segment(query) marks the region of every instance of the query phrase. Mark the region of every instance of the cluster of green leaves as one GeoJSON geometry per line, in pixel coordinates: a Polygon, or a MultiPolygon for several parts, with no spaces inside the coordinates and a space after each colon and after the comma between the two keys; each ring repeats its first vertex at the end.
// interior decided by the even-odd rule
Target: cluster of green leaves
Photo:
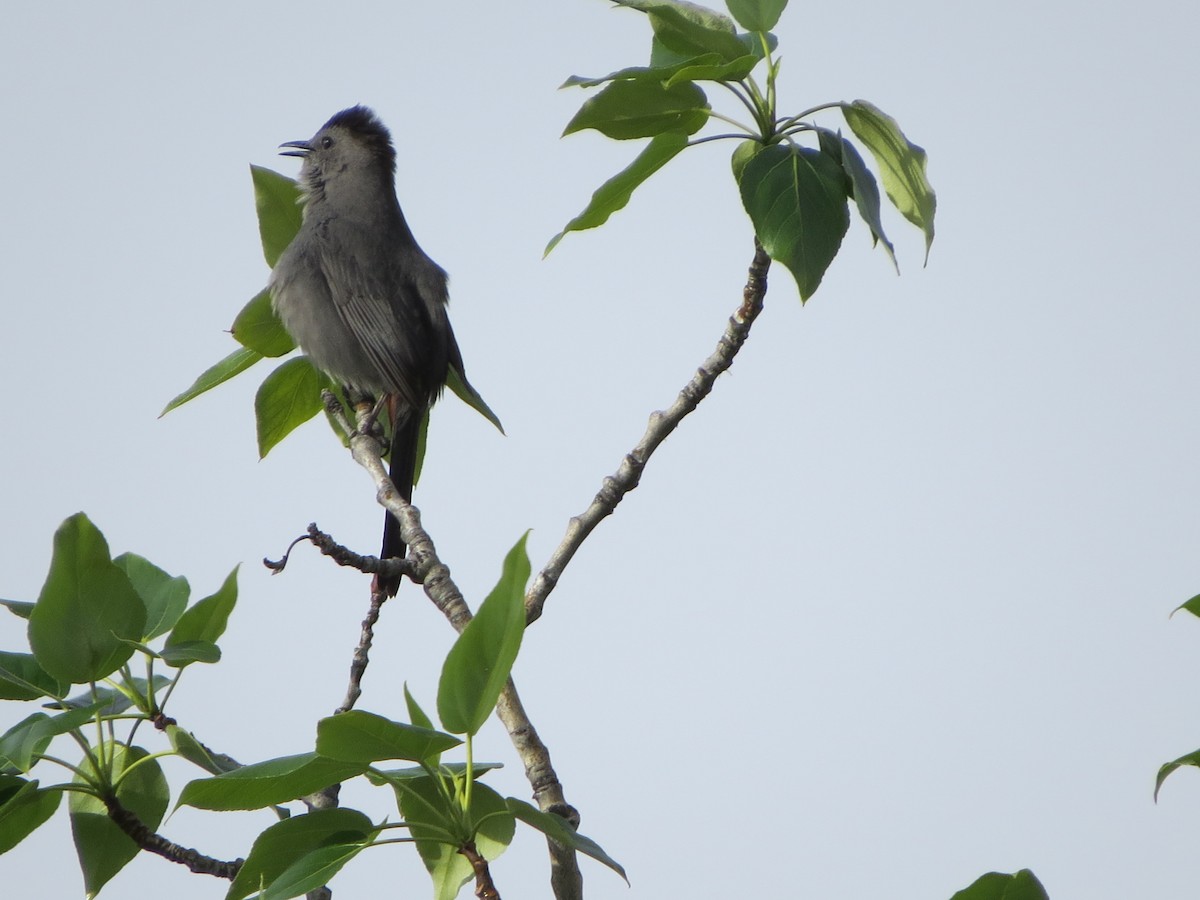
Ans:
{"type": "MultiPolygon", "coordinates": [[[[88,895],[94,894],[138,853],[138,846],[109,819],[106,800],[114,798],[153,830],[161,821],[169,800],[168,788],[157,759],[176,750],[152,754],[132,742],[141,723],[158,718],[186,668],[194,662],[214,663],[221,657],[217,643],[237,600],[236,568],[215,593],[189,606],[190,588],[185,578],[171,576],[139,555],[127,553],[112,559],[104,536],[82,512],[66,520],[56,532],[50,570],[37,602],[4,601],[9,611],[28,620],[29,652],[0,651],[0,699],[21,702],[44,700],[48,712],[34,712],[0,735],[0,852],[8,852],[54,814],[64,793],[69,794],[69,817],[88,895]],[[75,764],[49,753],[51,743],[60,736],[73,740],[83,754],[75,764]],[[65,768],[71,780],[46,786],[28,775],[37,766],[65,768]],[[142,656],[145,676],[134,676],[131,661],[135,654],[142,656]],[[175,673],[170,676],[154,671],[160,663],[175,673]],[[117,739],[117,727],[129,726],[124,740],[117,739]],[[73,685],[83,685],[85,690],[71,697],[73,685]]],[[[169,725],[168,737],[195,743],[169,725]]]]}
{"type": "Polygon", "coordinates": [[[0,652],[0,699],[22,702],[44,699],[52,712],[34,712],[0,736],[0,853],[10,851],[54,814],[64,793],[70,794],[69,815],[87,892],[94,896],[140,849],[108,816],[113,798],[154,831],[161,823],[171,798],[158,758],[177,754],[209,773],[182,788],[177,804],[217,811],[271,809],[281,818],[257,837],[226,896],[235,900],[257,893],[264,900],[295,897],[324,884],[366,847],[413,841],[433,880],[437,900],[452,899],[474,873],[463,847],[493,860],[511,843],[518,820],[624,874],[597,844],[520,799],[503,797],[477,779],[497,765],[473,762],[473,738],[491,714],[518,654],[525,626],[524,592],[531,571],[523,536],[506,557],[499,581],[451,649],[443,665],[436,702],[441,731],[406,690],[409,724],[357,709],[319,721],[314,750],[243,766],[211,751],[175,723],[164,725],[171,748],[151,753],[133,741],[143,721],[163,725],[162,712],[187,665],[220,660],[218,644],[237,598],[236,569],[216,593],[189,606],[189,584],[131,553],[112,559],[102,533],[81,513],[68,519],[56,532],[51,569],[37,602],[3,601],[12,613],[28,619],[30,652],[0,652]],[[377,824],[359,810],[321,809],[293,817],[283,805],[357,776],[393,791],[402,821],[377,824]],[[65,767],[71,779],[44,787],[30,772],[37,765],[65,767]],[[75,764],[49,752],[52,741],[69,737],[83,752],[75,764]],[[465,746],[465,762],[442,762],[442,753],[465,746]],[[144,657],[145,677],[135,677],[129,663],[135,653],[144,657]],[[392,759],[416,763],[406,769],[380,769],[375,764],[392,759]],[[159,663],[175,671],[172,677],[154,672],[159,663]],[[87,685],[77,696],[68,696],[76,684],[87,685]],[[409,837],[387,837],[404,828],[409,837]]]}
{"type": "Polygon", "coordinates": [[[732,163],[741,198],[766,253],[792,271],[803,301],[816,291],[848,228],[850,200],[870,230],[873,242],[881,243],[895,264],[894,249],[883,230],[879,185],[854,143],[835,131],[805,121],[822,110],[839,109],[854,135],[876,160],[887,196],[903,216],[926,234],[926,256],[934,235],[935,194],[926,177],[926,153],[906,138],[895,120],[867,101],[825,103],[788,117],[777,112],[777,80],[780,69],[774,28],[788,0],[728,0],[729,15],[680,0],[613,0],[618,5],[644,12],[653,31],[649,65],[623,68],[598,78],[574,76],[563,85],[603,89],[587,100],[566,127],[564,135],[592,128],[616,140],[651,139],[634,161],[593,193],[590,203],[547,244],[548,254],[568,232],[597,227],[628,203],[633,191],[685,148],[713,140],[738,139],[732,163]],[[747,125],[714,110],[702,86],[715,83],[735,97],[752,119],[747,125]],[[694,137],[714,119],[732,126],[736,132],[694,137]],[[751,74],[761,66],[766,70],[763,86],[751,74]],[[816,146],[802,146],[798,139],[807,135],[816,146]]]}
{"type": "Polygon", "coordinates": [[[993,872],[983,875],[968,887],[954,894],[951,900],[1049,900],[1048,895],[1040,882],[1030,870],[1022,869],[1015,873],[1005,873],[993,872]]]}
{"type": "MultiPolygon", "coordinates": [[[[283,361],[262,382],[255,397],[255,418],[259,456],[264,457],[296,428],[323,411],[322,390],[330,390],[345,401],[340,385],[335,385],[303,355],[283,361]]],[[[269,291],[265,288],[255,295],[236,316],[229,332],[241,346],[201,374],[190,387],[169,401],[162,415],[224,383],[266,358],[276,359],[290,354],[297,347],[273,309],[269,291]]],[[[268,266],[272,268],[299,230],[302,219],[302,194],[295,180],[265,168],[250,166],[263,254],[268,266]]],[[[451,368],[446,382],[451,391],[503,431],[500,420],[458,370],[451,368]]]]}

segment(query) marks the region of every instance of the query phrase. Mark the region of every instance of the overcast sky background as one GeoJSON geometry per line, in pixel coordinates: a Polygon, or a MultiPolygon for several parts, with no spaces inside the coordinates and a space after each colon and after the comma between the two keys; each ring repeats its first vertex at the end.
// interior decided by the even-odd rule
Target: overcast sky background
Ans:
{"type": "MultiPolygon", "coordinates": [[[[585,859],[588,897],[800,897],[944,900],[986,871],[1032,867],[1054,898],[1194,898],[1199,874],[1200,776],[1181,771],[1152,803],[1156,767],[1199,746],[1200,621],[1168,612],[1200,589],[1196,267],[1198,6],[1188,2],[864,3],[791,5],[780,24],[783,111],[862,96],[889,111],[929,154],[939,229],[927,269],[920,234],[891,214],[902,278],[856,220],[820,290],[804,308],[786,271],[773,269],[766,309],[732,372],[654,458],[640,486],[584,547],[528,636],[514,674],[583,827],[627,868],[633,887],[585,859]]],[[[400,200],[423,247],[452,273],[452,316],[471,378],[506,423],[506,438],[452,397],[438,406],[417,506],[472,605],[493,585],[504,553],[527,527],[535,571],[645,427],[709,353],[740,298],[753,239],[727,166],[732,144],[705,145],[677,159],[601,230],[570,236],[543,262],[543,245],[638,148],[589,134],[557,138],[585,93],[555,89],[570,74],[595,75],[645,61],[650,31],[640,15],[594,0],[499,4],[171,4],[9,4],[0,40],[5,188],[0,228],[0,370],[9,408],[0,453],[0,597],[36,599],[59,522],[85,509],[118,552],[134,550],[208,594],[241,562],[240,598],[217,666],[190,669],[168,710],[205,742],[246,762],[309,750],[315,721],[341,702],[368,581],[301,546],[280,578],[261,568],[313,519],[348,544],[373,553],[381,521],[369,481],[317,421],[257,461],[251,400],[268,364],[159,420],[163,405],[235,345],[223,331],[265,279],[247,165],[297,172],[276,145],[310,136],[331,113],[359,101],[374,106],[397,138],[400,200]]],[[[437,672],[454,633],[411,585],[385,608],[360,707],[402,719],[402,683],[433,709],[437,672]]],[[[64,812],[0,862],[0,880],[34,897],[83,895],[64,812]]],[[[414,852],[398,846],[363,855],[333,883],[337,898],[425,895],[429,884],[414,852]]],[[[222,859],[239,856],[272,816],[182,811],[161,832],[222,859]]],[[[116,877],[103,897],[220,898],[226,886],[147,855],[116,877]]],[[[549,897],[544,843],[525,830],[492,870],[505,897],[549,897]]],[[[493,723],[477,741],[477,757],[506,763],[487,780],[507,795],[530,793],[506,734],[493,723]]],[[[397,815],[387,795],[353,786],[342,797],[378,818],[397,815]]],[[[24,650],[24,622],[2,616],[0,648],[24,650]]],[[[166,764],[175,794],[197,769],[166,764]]],[[[0,716],[5,728],[33,710],[12,703],[0,716]]]]}

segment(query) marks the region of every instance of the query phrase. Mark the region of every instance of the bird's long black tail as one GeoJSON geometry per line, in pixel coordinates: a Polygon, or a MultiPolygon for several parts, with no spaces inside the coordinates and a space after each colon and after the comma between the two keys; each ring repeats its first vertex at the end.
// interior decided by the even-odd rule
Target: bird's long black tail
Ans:
{"type": "MultiPolygon", "coordinates": [[[[389,475],[397,490],[406,500],[411,503],[420,429],[422,417],[419,413],[410,412],[394,424],[389,463],[389,475]]],[[[381,553],[381,559],[397,557],[402,558],[406,555],[406,545],[401,536],[399,523],[391,514],[386,513],[381,553]]],[[[379,576],[378,586],[390,597],[396,595],[401,578],[379,576]]]]}

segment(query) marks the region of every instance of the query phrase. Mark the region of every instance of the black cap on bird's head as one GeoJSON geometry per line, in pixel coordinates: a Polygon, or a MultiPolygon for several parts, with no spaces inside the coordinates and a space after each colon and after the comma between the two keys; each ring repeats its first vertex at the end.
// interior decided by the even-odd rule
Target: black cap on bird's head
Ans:
{"type": "Polygon", "coordinates": [[[338,132],[347,133],[358,143],[369,151],[373,157],[384,162],[390,171],[395,171],[396,156],[389,131],[370,108],[362,105],[356,105],[334,114],[310,140],[286,142],[279,147],[292,148],[280,154],[305,158],[313,153],[331,149],[339,137],[338,132]]]}

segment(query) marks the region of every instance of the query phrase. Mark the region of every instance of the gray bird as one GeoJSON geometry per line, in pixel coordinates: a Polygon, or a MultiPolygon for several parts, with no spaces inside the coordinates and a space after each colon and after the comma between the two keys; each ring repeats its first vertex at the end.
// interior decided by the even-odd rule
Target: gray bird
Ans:
{"type": "MultiPolygon", "coordinates": [[[[303,158],[299,181],[304,198],[301,230],[277,261],[269,282],[273,304],[285,327],[316,367],[346,386],[377,396],[386,395],[393,423],[390,457],[390,478],[405,499],[411,501],[419,428],[424,414],[439,396],[451,365],[465,378],[461,356],[447,313],[447,273],[421,250],[406,222],[395,192],[396,158],[389,131],[368,107],[356,106],[337,113],[309,140],[284,143],[285,155],[303,158]]],[[[386,516],[381,558],[404,557],[406,549],[396,520],[386,516]]],[[[398,578],[380,578],[376,584],[391,596],[398,590],[398,578]]]]}

